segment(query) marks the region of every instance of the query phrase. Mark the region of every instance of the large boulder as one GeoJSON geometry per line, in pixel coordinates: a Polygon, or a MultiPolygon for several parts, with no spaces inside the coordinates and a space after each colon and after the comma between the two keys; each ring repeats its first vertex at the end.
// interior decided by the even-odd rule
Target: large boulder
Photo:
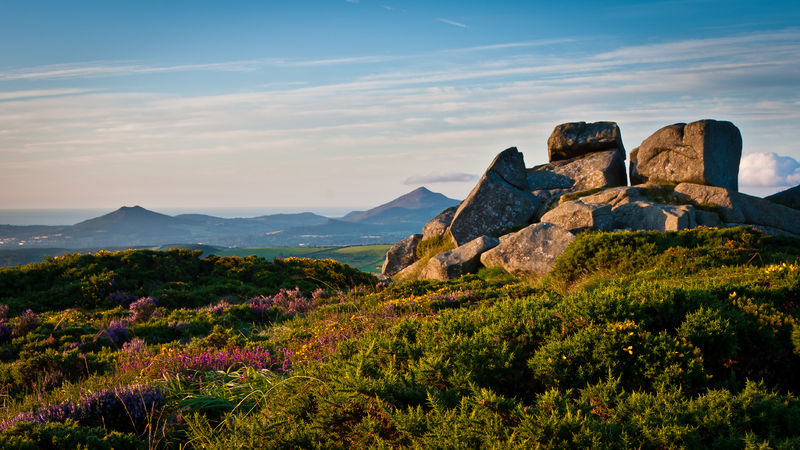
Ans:
{"type": "Polygon", "coordinates": [[[550,162],[570,159],[594,152],[614,149],[620,153],[621,160],[625,158],[625,151],[623,146],[619,126],[614,122],[597,122],[593,123],[579,122],[563,123],[556,126],[548,140],[548,153],[550,162]]]}
{"type": "Polygon", "coordinates": [[[500,267],[510,273],[528,275],[544,276],[552,269],[557,259],[574,239],[574,234],[552,223],[535,223],[517,232],[500,237],[500,245],[482,254],[480,260],[487,267],[500,267]]]}
{"type": "Polygon", "coordinates": [[[745,219],[744,215],[737,203],[738,194],[727,189],[719,187],[709,186],[692,183],[681,183],[675,186],[674,192],[677,197],[689,200],[699,205],[712,206],[717,210],[725,222],[736,223],[743,223],[745,219]]]}
{"type": "Polygon", "coordinates": [[[748,224],[761,226],[764,230],[771,233],[777,230],[796,235],[800,233],[800,211],[768,200],[720,188],[689,183],[681,183],[675,187],[675,195],[689,199],[699,205],[713,206],[718,211],[724,222],[732,224],[748,224]]]}
{"type": "Polygon", "coordinates": [[[387,252],[381,271],[383,275],[390,277],[412,264],[417,260],[416,249],[423,236],[420,234],[414,234],[394,244],[387,252]]]}
{"type": "Polygon", "coordinates": [[[792,188],[779,192],[775,194],[765,197],[765,199],[788,207],[800,210],[800,185],[799,185],[792,188]]]}
{"type": "Polygon", "coordinates": [[[739,129],[729,121],[703,120],[686,124],[681,123],[667,126],[657,131],[630,153],[630,176],[632,184],[639,184],[647,181],[688,182],[721,187],[734,191],[738,191],[738,174],[742,148],[742,139],[739,129]]]}
{"type": "Polygon", "coordinates": [[[613,221],[614,228],[632,230],[669,231],[676,231],[688,228],[692,228],[697,225],[693,207],[689,205],[679,205],[663,204],[646,201],[638,200],[622,204],[612,209],[613,221]]]}
{"type": "Polygon", "coordinates": [[[403,281],[413,280],[418,278],[420,273],[424,268],[428,261],[422,260],[418,260],[399,271],[392,277],[394,280],[403,281]]]}
{"type": "Polygon", "coordinates": [[[612,208],[609,204],[601,203],[593,203],[587,204],[580,200],[564,202],[542,216],[540,221],[555,224],[573,233],[576,233],[590,229],[605,231],[611,230],[613,226],[612,208]]]}
{"type": "Polygon", "coordinates": [[[423,228],[422,231],[423,240],[444,235],[452,221],[458,206],[454,206],[444,210],[427,223],[423,228]]]}
{"type": "Polygon", "coordinates": [[[430,259],[420,274],[420,279],[425,279],[446,280],[458,278],[462,275],[475,272],[481,267],[480,258],[481,254],[490,249],[496,246],[499,242],[497,238],[483,235],[450,251],[441,253],[434,256],[430,259]]]}
{"type": "Polygon", "coordinates": [[[554,205],[566,193],[620,186],[625,186],[627,182],[627,176],[624,163],[618,151],[614,150],[609,150],[588,154],[570,159],[553,162],[528,169],[528,189],[542,203],[536,215],[537,219],[554,205]]]}
{"type": "Polygon", "coordinates": [[[619,151],[615,150],[610,150],[586,154],[566,160],[560,160],[531,168],[527,172],[528,189],[534,191],[548,189],[567,189],[575,191],[622,186],[627,185],[627,176],[623,159],[619,151]]]}
{"type": "Polygon", "coordinates": [[[768,200],[740,193],[737,196],[737,203],[743,214],[745,223],[759,225],[766,227],[765,231],[771,232],[775,229],[794,235],[800,235],[800,211],[786,206],[774,203],[768,200]]]}
{"type": "Polygon", "coordinates": [[[483,235],[495,234],[507,228],[524,224],[532,217],[540,203],[527,189],[526,172],[522,155],[517,149],[512,147],[502,152],[497,156],[469,195],[459,206],[447,232],[457,246],[461,245],[483,235]]]}
{"type": "Polygon", "coordinates": [[[635,201],[647,199],[645,193],[650,189],[649,185],[640,185],[638,186],[626,186],[606,189],[599,192],[581,197],[580,200],[588,204],[609,204],[612,208],[635,201]]]}

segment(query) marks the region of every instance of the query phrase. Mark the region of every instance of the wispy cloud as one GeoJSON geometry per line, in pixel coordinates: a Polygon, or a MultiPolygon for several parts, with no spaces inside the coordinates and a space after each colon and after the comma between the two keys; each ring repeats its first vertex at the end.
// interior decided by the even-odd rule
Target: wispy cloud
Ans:
{"type": "MultiPolygon", "coordinates": [[[[598,54],[556,39],[554,43],[572,51],[562,57],[543,47],[547,41],[518,42],[409,55],[409,64],[378,63],[353,70],[330,82],[274,76],[279,70],[258,71],[258,82],[217,94],[120,93],[110,89],[79,93],[87,84],[69,81],[82,76],[99,76],[91,68],[116,67],[148,74],[142,69],[183,70],[188,66],[159,66],[134,63],[84,64],[85,72],[57,73],[79,67],[52,66],[27,71],[40,74],[27,85],[56,76],[62,89],[29,89],[0,93],[0,205],[22,204],[13,194],[46,185],[56,197],[65,164],[76,179],[95,180],[102,173],[110,188],[101,194],[112,200],[123,187],[140,181],[128,173],[147,172],[154,185],[185,186],[187,198],[198,195],[197,179],[215,180],[228,173],[225,183],[210,184],[206,192],[231,197],[254,193],[243,200],[254,204],[264,201],[263,192],[284,192],[287,184],[294,188],[274,200],[292,204],[319,198],[320,185],[343,186],[342,177],[360,181],[361,186],[337,193],[371,203],[385,200],[389,186],[404,188],[406,184],[441,183],[439,191],[460,199],[497,152],[514,144],[522,151],[529,166],[547,161],[546,139],[557,122],[611,120],[619,122],[627,148],[632,148],[664,124],[710,118],[734,121],[742,130],[745,153],[776,152],[759,161],[742,160],[742,184],[790,183],[798,173],[778,154],[790,155],[796,165],[800,155],[794,143],[800,140],[800,106],[795,77],[800,68],[800,32],[789,31],[628,47],[598,54]],[[311,174],[317,183],[297,183],[296,173],[311,174]],[[651,53],[663,56],[644,65],[636,62],[651,53]],[[181,172],[158,171],[158,167],[184,167],[181,172]],[[470,52],[484,52],[491,57],[472,58],[470,52]],[[363,185],[381,186],[364,194],[363,185]]],[[[259,70],[263,67],[321,67],[325,65],[356,65],[366,57],[290,61],[270,59],[222,63],[220,67],[259,70]]],[[[97,196],[94,181],[76,195],[97,196]]]]}
{"type": "Polygon", "coordinates": [[[462,28],[467,28],[469,27],[465,24],[448,19],[444,18],[437,18],[437,21],[447,24],[462,28]]]}
{"type": "Polygon", "coordinates": [[[93,90],[87,89],[68,88],[66,89],[51,89],[27,90],[0,92],[0,101],[24,99],[29,99],[56,96],[80,94],[90,92],[93,90]]]}
{"type": "Polygon", "coordinates": [[[44,66],[4,72],[0,72],[0,81],[25,80],[62,79],[71,78],[89,78],[157,73],[196,71],[227,71],[232,72],[253,71],[257,67],[264,64],[264,61],[254,60],[238,61],[215,63],[173,65],[161,66],[113,63],[65,64],[44,66]]]}
{"type": "Polygon", "coordinates": [[[477,175],[464,173],[441,173],[439,174],[430,174],[410,177],[405,180],[403,184],[410,185],[414,185],[438,183],[460,183],[473,182],[477,179],[477,175]]]}

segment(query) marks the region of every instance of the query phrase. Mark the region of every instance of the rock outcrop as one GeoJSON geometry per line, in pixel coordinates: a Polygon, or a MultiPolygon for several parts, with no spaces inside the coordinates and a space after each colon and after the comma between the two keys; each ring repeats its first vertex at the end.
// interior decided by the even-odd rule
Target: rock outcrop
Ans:
{"type": "Polygon", "coordinates": [[[480,256],[480,261],[487,267],[500,267],[510,273],[544,276],[551,270],[557,259],[575,238],[574,234],[552,223],[535,223],[517,232],[502,236],[498,245],[480,256]]]}
{"type": "Polygon", "coordinates": [[[703,120],[687,124],[679,123],[662,128],[649,137],[636,149],[630,153],[630,178],[632,184],[640,184],[649,181],[657,181],[678,183],[687,182],[721,187],[734,191],[738,191],[738,176],[739,164],[742,152],[742,139],[739,129],[729,121],[703,120]]]}
{"type": "Polygon", "coordinates": [[[551,223],[559,226],[571,232],[576,233],[590,229],[605,231],[611,230],[613,225],[612,206],[602,203],[593,203],[587,204],[580,200],[566,201],[542,216],[540,220],[543,223],[551,223]]]}
{"type": "Polygon", "coordinates": [[[740,193],[737,193],[737,203],[743,214],[745,223],[766,227],[765,231],[800,236],[800,211],[786,206],[774,203],[768,200],[740,193]]]}
{"type": "Polygon", "coordinates": [[[511,147],[497,156],[467,198],[455,209],[445,210],[424,226],[424,239],[448,236],[457,247],[432,257],[427,261],[414,261],[410,248],[416,245],[411,236],[390,250],[395,279],[430,278],[442,280],[477,271],[482,266],[497,267],[514,274],[544,276],[578,233],[589,231],[632,230],[677,231],[698,226],[720,227],[748,224],[770,233],[800,236],[800,208],[800,186],[763,199],[739,193],[737,179],[742,144],[739,129],[729,122],[703,120],[686,124],[670,125],[655,132],[631,153],[630,178],[636,185],[626,186],[625,153],[618,126],[612,122],[585,123],[575,122],[557,126],[548,140],[549,163],[525,169],[522,153],[511,147]],[[511,227],[522,230],[510,233],[511,227]]]}
{"type": "Polygon", "coordinates": [[[743,213],[736,203],[736,197],[737,193],[724,188],[695,184],[696,183],[681,183],[675,187],[674,192],[679,198],[683,198],[699,205],[707,205],[715,208],[719,213],[725,222],[734,223],[744,223],[745,219],[743,213]]]}
{"type": "Polygon", "coordinates": [[[791,208],[800,210],[800,185],[791,188],[766,197],[765,199],[791,208]]]}
{"type": "Polygon", "coordinates": [[[383,275],[391,277],[406,267],[414,263],[417,259],[416,250],[417,246],[422,239],[423,235],[419,234],[414,234],[394,244],[387,252],[381,271],[383,275]]]}
{"type": "Polygon", "coordinates": [[[431,220],[423,227],[422,232],[423,240],[444,235],[452,222],[454,215],[459,206],[455,206],[446,209],[440,213],[431,220]]]}
{"type": "Polygon", "coordinates": [[[481,254],[498,245],[498,239],[488,236],[481,236],[450,251],[441,253],[432,257],[422,271],[420,275],[421,278],[440,280],[445,280],[457,278],[464,274],[476,272],[481,266],[480,261],[481,254]]]}
{"type": "Polygon", "coordinates": [[[537,166],[527,170],[527,177],[528,189],[532,191],[555,189],[566,189],[573,191],[622,186],[627,185],[627,176],[624,163],[619,151],[615,150],[604,151],[591,153],[565,160],[560,160],[537,166]]]}
{"type": "Polygon", "coordinates": [[[597,122],[593,123],[579,122],[563,123],[556,126],[547,141],[549,161],[551,162],[572,159],[589,153],[614,149],[620,152],[621,159],[625,159],[625,152],[622,141],[619,126],[614,122],[597,122]]]}
{"type": "Polygon", "coordinates": [[[458,208],[447,232],[457,246],[461,245],[483,235],[490,235],[500,232],[504,229],[524,224],[532,217],[540,203],[527,189],[526,172],[522,155],[516,148],[512,147],[500,153],[491,164],[476,186],[458,208]]]}
{"type": "Polygon", "coordinates": [[[693,206],[687,205],[675,205],[663,204],[646,201],[634,201],[620,205],[612,210],[614,229],[665,231],[675,231],[695,227],[696,223],[693,206]]]}

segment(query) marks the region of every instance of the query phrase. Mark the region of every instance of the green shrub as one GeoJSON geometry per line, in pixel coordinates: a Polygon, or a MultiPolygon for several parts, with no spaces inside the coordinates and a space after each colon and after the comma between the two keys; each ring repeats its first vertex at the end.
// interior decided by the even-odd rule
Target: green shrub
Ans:
{"type": "Polygon", "coordinates": [[[137,439],[134,435],[121,433],[113,431],[109,432],[101,428],[86,427],[80,426],[71,419],[64,423],[48,423],[44,424],[20,423],[0,433],[0,447],[5,448],[28,449],[142,449],[148,448],[148,443],[137,439]]]}

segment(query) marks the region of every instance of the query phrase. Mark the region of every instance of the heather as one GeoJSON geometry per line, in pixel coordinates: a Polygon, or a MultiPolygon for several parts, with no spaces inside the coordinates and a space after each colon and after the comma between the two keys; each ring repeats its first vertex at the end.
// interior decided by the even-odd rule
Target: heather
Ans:
{"type": "Polygon", "coordinates": [[[582,233],[557,262],[557,269],[546,279],[523,279],[492,269],[451,281],[383,282],[336,262],[293,259],[272,262],[256,258],[200,258],[198,253],[134,251],[68,257],[0,271],[0,326],[1,446],[12,447],[168,448],[353,447],[650,448],[798,448],[800,443],[800,239],[770,236],[744,227],[722,230],[704,229],[667,233],[640,232],[582,233]]]}

